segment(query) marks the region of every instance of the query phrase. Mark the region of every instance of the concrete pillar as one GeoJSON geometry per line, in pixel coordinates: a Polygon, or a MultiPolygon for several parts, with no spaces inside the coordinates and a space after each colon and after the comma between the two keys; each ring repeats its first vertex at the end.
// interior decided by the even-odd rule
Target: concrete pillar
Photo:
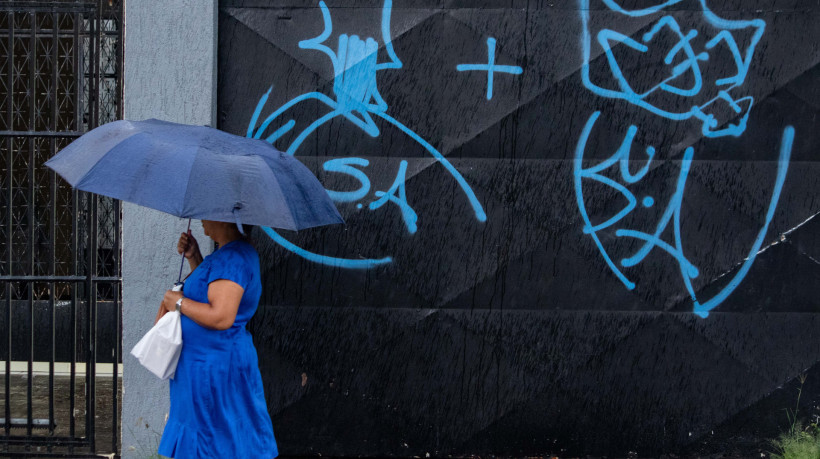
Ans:
{"type": "MultiPolygon", "coordinates": [[[[216,101],[216,61],[217,1],[165,0],[126,1],[125,18],[124,114],[126,119],[138,120],[153,118],[189,124],[215,125],[216,101]]],[[[147,457],[156,453],[169,405],[168,382],[160,380],[143,368],[130,354],[130,350],[151,326],[164,291],[176,281],[181,258],[176,253],[176,242],[180,232],[185,230],[188,221],[129,203],[123,203],[123,255],[122,260],[123,282],[123,356],[122,453],[125,458],[147,457]]],[[[211,246],[201,230],[201,226],[197,220],[192,226],[203,248],[211,246]]]]}

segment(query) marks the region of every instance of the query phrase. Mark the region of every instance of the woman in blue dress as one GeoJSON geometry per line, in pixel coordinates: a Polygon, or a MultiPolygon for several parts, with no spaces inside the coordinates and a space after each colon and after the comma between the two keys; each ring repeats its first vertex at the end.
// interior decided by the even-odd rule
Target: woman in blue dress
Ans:
{"type": "Polygon", "coordinates": [[[180,310],[183,341],[183,346],[174,378],[170,382],[171,407],[158,451],[160,455],[176,459],[197,458],[275,458],[278,452],[265,400],[256,351],[245,325],[256,311],[261,294],[260,272],[258,255],[233,223],[202,220],[204,232],[218,244],[219,249],[203,259],[197,243],[190,233],[181,235],[177,248],[189,261],[192,271],[181,292],[166,291],[157,316],[157,320],[169,311],[180,310]]]}

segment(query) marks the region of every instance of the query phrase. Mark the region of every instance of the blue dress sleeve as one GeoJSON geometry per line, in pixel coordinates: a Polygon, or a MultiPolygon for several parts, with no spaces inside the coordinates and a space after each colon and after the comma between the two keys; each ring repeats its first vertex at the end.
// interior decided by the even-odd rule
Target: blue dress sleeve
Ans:
{"type": "Polygon", "coordinates": [[[239,251],[224,249],[226,253],[221,253],[219,258],[212,263],[207,281],[208,284],[217,280],[223,279],[232,281],[240,285],[243,289],[247,289],[252,277],[252,269],[245,258],[239,251]]]}

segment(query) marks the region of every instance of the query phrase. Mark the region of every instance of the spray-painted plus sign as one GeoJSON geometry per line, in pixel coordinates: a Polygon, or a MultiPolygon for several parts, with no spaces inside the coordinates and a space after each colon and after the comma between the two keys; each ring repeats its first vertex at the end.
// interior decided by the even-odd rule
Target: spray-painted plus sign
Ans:
{"type": "Polygon", "coordinates": [[[486,71],[488,74],[488,79],[486,96],[487,100],[492,99],[493,89],[494,73],[507,73],[517,75],[522,73],[523,69],[519,66],[501,65],[495,65],[495,53],[496,39],[492,37],[487,39],[488,55],[488,64],[461,64],[456,67],[458,71],[486,71]]]}

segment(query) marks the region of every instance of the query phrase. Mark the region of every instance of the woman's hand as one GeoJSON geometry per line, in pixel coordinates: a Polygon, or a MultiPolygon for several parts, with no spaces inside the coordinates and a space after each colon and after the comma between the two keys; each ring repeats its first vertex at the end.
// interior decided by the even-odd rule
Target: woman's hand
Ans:
{"type": "Polygon", "coordinates": [[[179,291],[167,290],[161,303],[159,309],[155,318],[154,325],[168,312],[175,310],[176,306],[176,301],[180,298],[184,296],[182,292],[179,291]]]}
{"type": "Polygon", "coordinates": [[[183,293],[179,291],[167,290],[165,294],[161,304],[161,308],[168,312],[174,311],[176,307],[176,303],[179,299],[184,297],[183,293]]]}
{"type": "Polygon", "coordinates": [[[190,230],[188,230],[188,233],[181,233],[178,243],[177,249],[179,254],[184,254],[185,258],[190,260],[192,257],[196,257],[201,258],[201,255],[197,240],[195,239],[190,230]]]}
{"type": "Polygon", "coordinates": [[[178,243],[177,249],[179,254],[183,254],[185,258],[189,260],[189,265],[192,271],[196,269],[197,267],[203,260],[198,244],[196,240],[189,229],[187,233],[181,233],[178,243]]]}

